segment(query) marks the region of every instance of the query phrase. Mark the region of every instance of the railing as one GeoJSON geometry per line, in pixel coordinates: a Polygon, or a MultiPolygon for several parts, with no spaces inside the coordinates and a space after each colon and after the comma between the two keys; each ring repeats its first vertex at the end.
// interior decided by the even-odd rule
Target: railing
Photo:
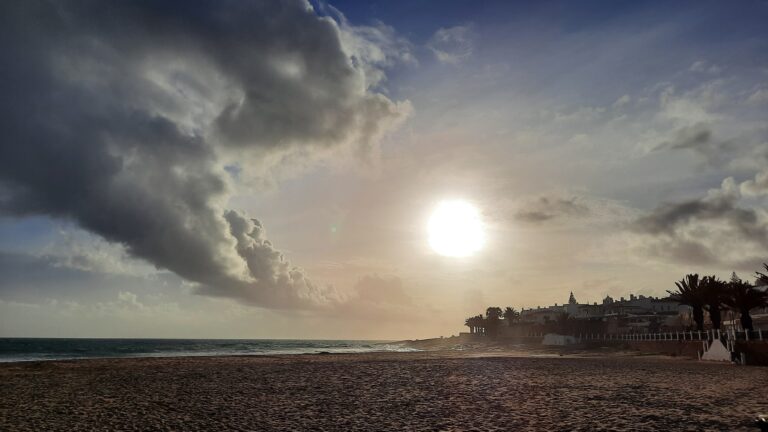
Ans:
{"type": "MultiPolygon", "coordinates": [[[[745,330],[739,331],[730,329],[722,330],[717,330],[716,329],[701,331],[683,331],[652,333],[629,333],[621,334],[599,333],[581,333],[577,335],[571,335],[579,340],[630,341],[707,341],[718,339],[731,342],[740,340],[749,341],[768,341],[768,332],[765,332],[761,329],[751,331],[745,330]]],[[[545,333],[531,333],[528,337],[543,337],[545,333]]]]}

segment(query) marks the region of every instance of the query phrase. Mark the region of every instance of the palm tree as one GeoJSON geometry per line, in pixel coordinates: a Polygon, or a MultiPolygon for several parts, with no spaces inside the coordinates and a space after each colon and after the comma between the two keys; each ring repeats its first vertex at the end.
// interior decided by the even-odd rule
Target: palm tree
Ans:
{"type": "Polygon", "coordinates": [[[721,317],[721,308],[727,295],[726,289],[727,285],[724,281],[720,280],[715,276],[704,276],[699,284],[702,291],[704,305],[709,313],[711,323],[713,329],[720,329],[722,320],[721,317]]]}
{"type": "Polygon", "coordinates": [[[482,314],[477,314],[479,315],[475,316],[475,321],[478,329],[480,333],[485,334],[487,333],[487,328],[485,320],[482,314]]]}
{"type": "Polygon", "coordinates": [[[703,330],[703,320],[704,322],[703,309],[704,304],[703,293],[699,281],[699,274],[688,274],[685,278],[675,283],[677,287],[677,292],[667,291],[670,295],[670,299],[684,305],[690,306],[693,310],[693,318],[699,331],[703,330]]]}
{"type": "Polygon", "coordinates": [[[501,308],[499,307],[488,307],[486,311],[486,318],[491,319],[499,319],[503,316],[503,312],[501,308]]]}
{"type": "Polygon", "coordinates": [[[489,336],[495,336],[497,333],[498,325],[500,324],[500,320],[503,314],[501,307],[489,307],[486,311],[486,316],[484,322],[484,327],[486,331],[489,336]]]}
{"type": "Polygon", "coordinates": [[[474,317],[469,317],[465,319],[465,323],[464,325],[469,327],[470,331],[470,334],[474,334],[475,330],[474,323],[474,317]]]}
{"type": "Polygon", "coordinates": [[[478,315],[467,318],[464,324],[470,328],[470,333],[473,334],[478,333],[482,333],[483,325],[483,319],[482,315],[478,315]]]}
{"type": "Polygon", "coordinates": [[[753,325],[750,311],[756,308],[768,306],[768,291],[764,292],[752,286],[749,283],[737,278],[732,278],[732,280],[728,285],[728,290],[729,296],[725,299],[725,303],[729,306],[739,311],[741,324],[743,329],[753,331],[753,325]]]}
{"type": "Polygon", "coordinates": [[[520,313],[513,308],[511,307],[506,307],[503,313],[503,316],[507,322],[508,326],[510,326],[514,323],[518,321],[520,316],[520,313]]]}

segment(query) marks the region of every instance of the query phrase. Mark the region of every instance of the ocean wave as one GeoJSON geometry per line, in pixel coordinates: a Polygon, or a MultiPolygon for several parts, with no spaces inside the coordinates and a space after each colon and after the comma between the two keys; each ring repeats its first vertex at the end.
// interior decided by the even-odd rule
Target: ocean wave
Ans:
{"type": "Polygon", "coordinates": [[[385,341],[316,340],[195,340],[173,339],[43,339],[21,338],[0,338],[0,362],[40,361],[97,358],[175,357],[225,356],[238,355],[288,355],[311,354],[347,354],[381,352],[414,352],[419,350],[396,343],[389,343],[385,341]]]}

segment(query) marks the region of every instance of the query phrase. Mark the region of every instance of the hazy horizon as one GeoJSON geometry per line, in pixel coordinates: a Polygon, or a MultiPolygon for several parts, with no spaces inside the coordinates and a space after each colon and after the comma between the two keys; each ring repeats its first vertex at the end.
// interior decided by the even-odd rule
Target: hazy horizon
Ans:
{"type": "Polygon", "coordinates": [[[287,0],[278,2],[206,1],[198,3],[6,2],[1,7],[0,114],[0,337],[395,340],[448,336],[463,331],[463,319],[493,306],[522,308],[566,303],[572,291],[581,304],[634,295],[664,296],[685,273],[714,274],[727,280],[734,271],[749,281],[768,259],[768,9],[766,1],[722,2],[465,2],[311,1],[287,0]]]}

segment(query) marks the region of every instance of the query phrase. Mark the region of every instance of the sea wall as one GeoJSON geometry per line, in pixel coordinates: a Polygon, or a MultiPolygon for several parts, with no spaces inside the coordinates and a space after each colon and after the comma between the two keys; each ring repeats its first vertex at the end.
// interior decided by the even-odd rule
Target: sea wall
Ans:
{"type": "MultiPolygon", "coordinates": [[[[703,349],[702,341],[611,341],[597,340],[595,341],[584,341],[585,346],[589,348],[597,348],[601,346],[621,346],[644,353],[653,354],[659,354],[697,359],[699,354],[703,349]]],[[[745,354],[747,365],[768,365],[768,341],[737,341],[735,348],[736,352],[745,354]]]]}
{"type": "Polygon", "coordinates": [[[632,349],[645,353],[658,353],[673,356],[678,356],[698,359],[698,353],[703,350],[703,346],[702,341],[626,341],[627,345],[632,349]]]}
{"type": "MultiPolygon", "coordinates": [[[[578,344],[564,346],[563,348],[588,349],[598,349],[602,347],[612,347],[649,354],[657,354],[696,359],[703,348],[703,342],[698,340],[668,340],[646,341],[620,340],[607,340],[603,339],[587,340],[582,339],[578,344]]],[[[425,350],[448,349],[455,349],[459,346],[470,347],[485,347],[498,344],[506,345],[515,344],[525,344],[533,346],[542,346],[543,336],[513,336],[508,334],[503,337],[494,338],[477,334],[462,333],[458,336],[401,342],[411,347],[425,350]]],[[[768,366],[768,341],[742,341],[736,341],[735,351],[745,353],[747,364],[768,366]]]]}
{"type": "Polygon", "coordinates": [[[746,363],[749,365],[761,365],[768,366],[768,341],[736,341],[735,351],[745,353],[746,357],[746,363]]]}

